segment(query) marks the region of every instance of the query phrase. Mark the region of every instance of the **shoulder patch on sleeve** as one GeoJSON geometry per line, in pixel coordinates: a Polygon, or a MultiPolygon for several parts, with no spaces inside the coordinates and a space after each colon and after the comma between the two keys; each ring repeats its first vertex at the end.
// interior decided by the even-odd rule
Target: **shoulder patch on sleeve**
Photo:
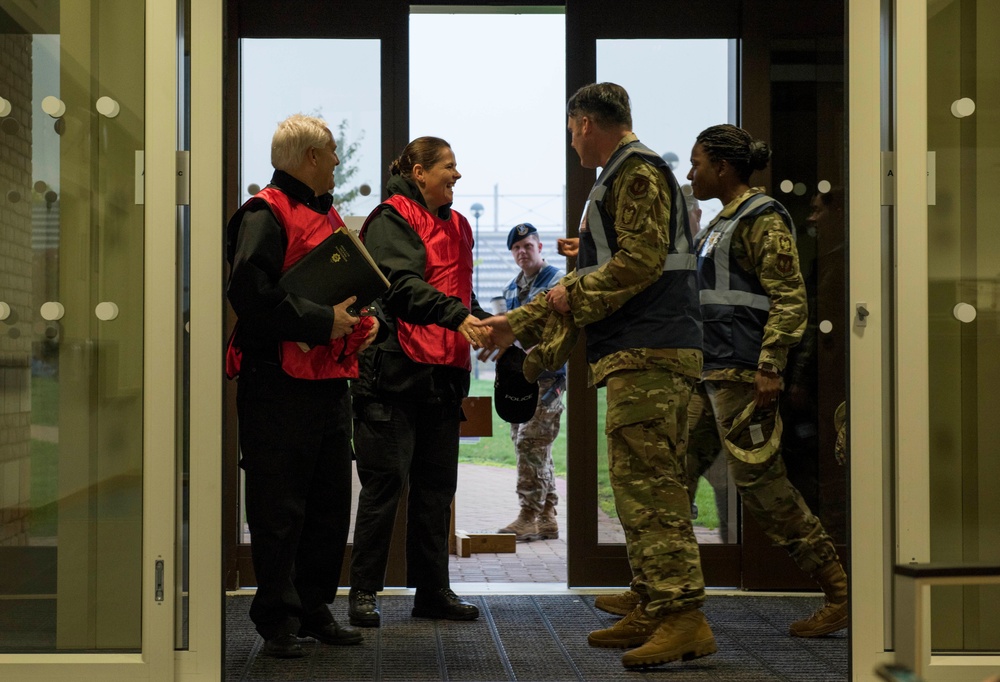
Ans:
{"type": "Polygon", "coordinates": [[[649,179],[642,175],[636,175],[627,187],[627,191],[632,197],[637,199],[645,197],[649,190],[649,179]]]}
{"type": "Polygon", "coordinates": [[[625,225],[630,225],[634,222],[637,211],[635,204],[629,203],[622,208],[621,217],[622,223],[625,225]]]}
{"type": "Polygon", "coordinates": [[[792,255],[788,253],[779,253],[776,258],[776,269],[783,275],[788,275],[792,272],[794,263],[792,255]]]}

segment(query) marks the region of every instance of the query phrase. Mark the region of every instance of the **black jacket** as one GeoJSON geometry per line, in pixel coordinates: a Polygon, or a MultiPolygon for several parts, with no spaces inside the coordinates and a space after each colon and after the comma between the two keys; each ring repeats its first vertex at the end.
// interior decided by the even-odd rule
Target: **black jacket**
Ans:
{"type": "MultiPolygon", "coordinates": [[[[352,392],[362,403],[366,400],[430,405],[457,406],[468,393],[470,384],[470,372],[450,366],[420,364],[411,360],[400,347],[396,331],[396,319],[423,325],[435,324],[456,331],[470,311],[458,298],[446,295],[425,281],[426,250],[415,230],[390,206],[382,206],[380,213],[370,221],[365,232],[365,246],[392,285],[379,302],[388,330],[388,339],[361,354],[360,378],[352,384],[352,392]]],[[[414,182],[397,175],[390,178],[387,188],[390,195],[399,194],[427,206],[414,182]]],[[[479,305],[473,291],[471,303],[471,313],[481,320],[489,316],[479,305]]],[[[446,218],[450,215],[450,204],[439,209],[439,217],[446,218]]]]}

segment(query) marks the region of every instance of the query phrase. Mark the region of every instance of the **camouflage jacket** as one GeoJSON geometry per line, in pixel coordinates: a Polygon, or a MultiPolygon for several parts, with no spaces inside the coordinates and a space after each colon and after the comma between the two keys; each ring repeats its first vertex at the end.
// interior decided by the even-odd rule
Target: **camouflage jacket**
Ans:
{"type": "MultiPolygon", "coordinates": [[[[559,281],[568,291],[573,321],[580,328],[603,319],[618,310],[631,298],[661,278],[669,244],[669,219],[671,204],[667,182],[656,168],[639,158],[630,158],[624,162],[605,198],[605,207],[615,218],[615,229],[619,250],[599,268],[582,276],[574,271],[559,281]]],[[[662,367],[696,379],[701,374],[702,354],[700,349],[652,348],[631,348],[606,355],[590,365],[590,384],[601,386],[609,374],[620,370],[662,367]]],[[[533,317],[538,313],[543,319],[548,308],[542,297],[508,314],[512,319],[533,317]]],[[[622,138],[618,146],[623,146],[637,139],[631,132],[622,138]]],[[[524,325],[527,319],[516,320],[517,325],[524,325]]]]}

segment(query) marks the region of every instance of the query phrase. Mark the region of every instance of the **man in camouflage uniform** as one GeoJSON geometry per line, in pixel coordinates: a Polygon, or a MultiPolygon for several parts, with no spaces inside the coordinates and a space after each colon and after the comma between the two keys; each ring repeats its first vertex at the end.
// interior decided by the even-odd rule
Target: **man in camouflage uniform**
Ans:
{"type": "MultiPolygon", "coordinates": [[[[558,539],[559,535],[556,514],[558,500],[552,456],[552,444],[559,432],[561,415],[563,411],[562,394],[565,385],[566,367],[562,366],[555,370],[545,372],[538,378],[539,392],[538,404],[534,415],[527,423],[510,425],[510,432],[517,456],[517,491],[521,511],[516,520],[499,530],[500,533],[513,533],[518,541],[558,539]]],[[[507,312],[520,307],[548,289],[565,274],[561,269],[547,263],[542,257],[542,245],[535,227],[529,223],[522,223],[511,229],[507,239],[507,246],[521,271],[504,289],[503,297],[507,312]]]]}
{"type": "Polygon", "coordinates": [[[725,439],[735,422],[753,401],[756,407],[750,424],[774,422],[789,349],[801,339],[807,320],[806,290],[800,272],[790,216],[781,204],[748,184],[751,172],[765,168],[771,155],[767,145],[734,126],[721,124],[701,132],[692,152],[689,179],[697,199],[719,198],[724,204],[723,211],[697,238],[698,280],[704,327],[704,370],[702,376],[720,436],[726,444],[727,467],[747,510],[774,542],[785,547],[801,569],[815,578],[827,595],[827,603],[809,618],[791,624],[791,635],[806,637],[824,635],[848,626],[847,581],[831,538],[788,479],[780,448],[764,450],[764,437],[754,438],[762,448],[754,457],[725,439]]]}
{"type": "MultiPolygon", "coordinates": [[[[669,166],[632,134],[629,96],[619,85],[603,83],[582,87],[567,103],[572,144],[585,168],[603,168],[582,214],[577,270],[563,278],[547,295],[506,314],[481,321],[491,326],[494,345],[507,346],[516,338],[527,348],[560,325],[552,324],[551,313],[563,314],[567,323],[586,330],[590,383],[608,388],[606,426],[610,477],[633,574],[632,585],[641,598],[635,608],[613,627],[592,632],[587,640],[595,647],[636,648],[623,654],[622,665],[632,668],[709,655],[718,649],[701,609],[705,596],[698,548],[691,523],[684,468],[688,400],[702,367],[700,315],[695,287],[694,262],[683,199],[669,166]]],[[[548,337],[528,355],[545,354],[548,368],[565,359],[569,348],[551,349],[573,334],[558,334],[559,340],[548,337]]]]}

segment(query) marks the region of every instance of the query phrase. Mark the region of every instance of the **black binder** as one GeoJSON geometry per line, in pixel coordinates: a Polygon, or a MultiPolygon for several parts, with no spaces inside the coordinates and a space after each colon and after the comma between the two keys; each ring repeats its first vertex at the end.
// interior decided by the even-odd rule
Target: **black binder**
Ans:
{"type": "Polygon", "coordinates": [[[283,290],[319,304],[333,306],[352,296],[358,296],[348,311],[353,315],[383,294],[389,287],[389,283],[361,242],[347,227],[343,225],[291,267],[280,277],[279,284],[283,290]]]}

